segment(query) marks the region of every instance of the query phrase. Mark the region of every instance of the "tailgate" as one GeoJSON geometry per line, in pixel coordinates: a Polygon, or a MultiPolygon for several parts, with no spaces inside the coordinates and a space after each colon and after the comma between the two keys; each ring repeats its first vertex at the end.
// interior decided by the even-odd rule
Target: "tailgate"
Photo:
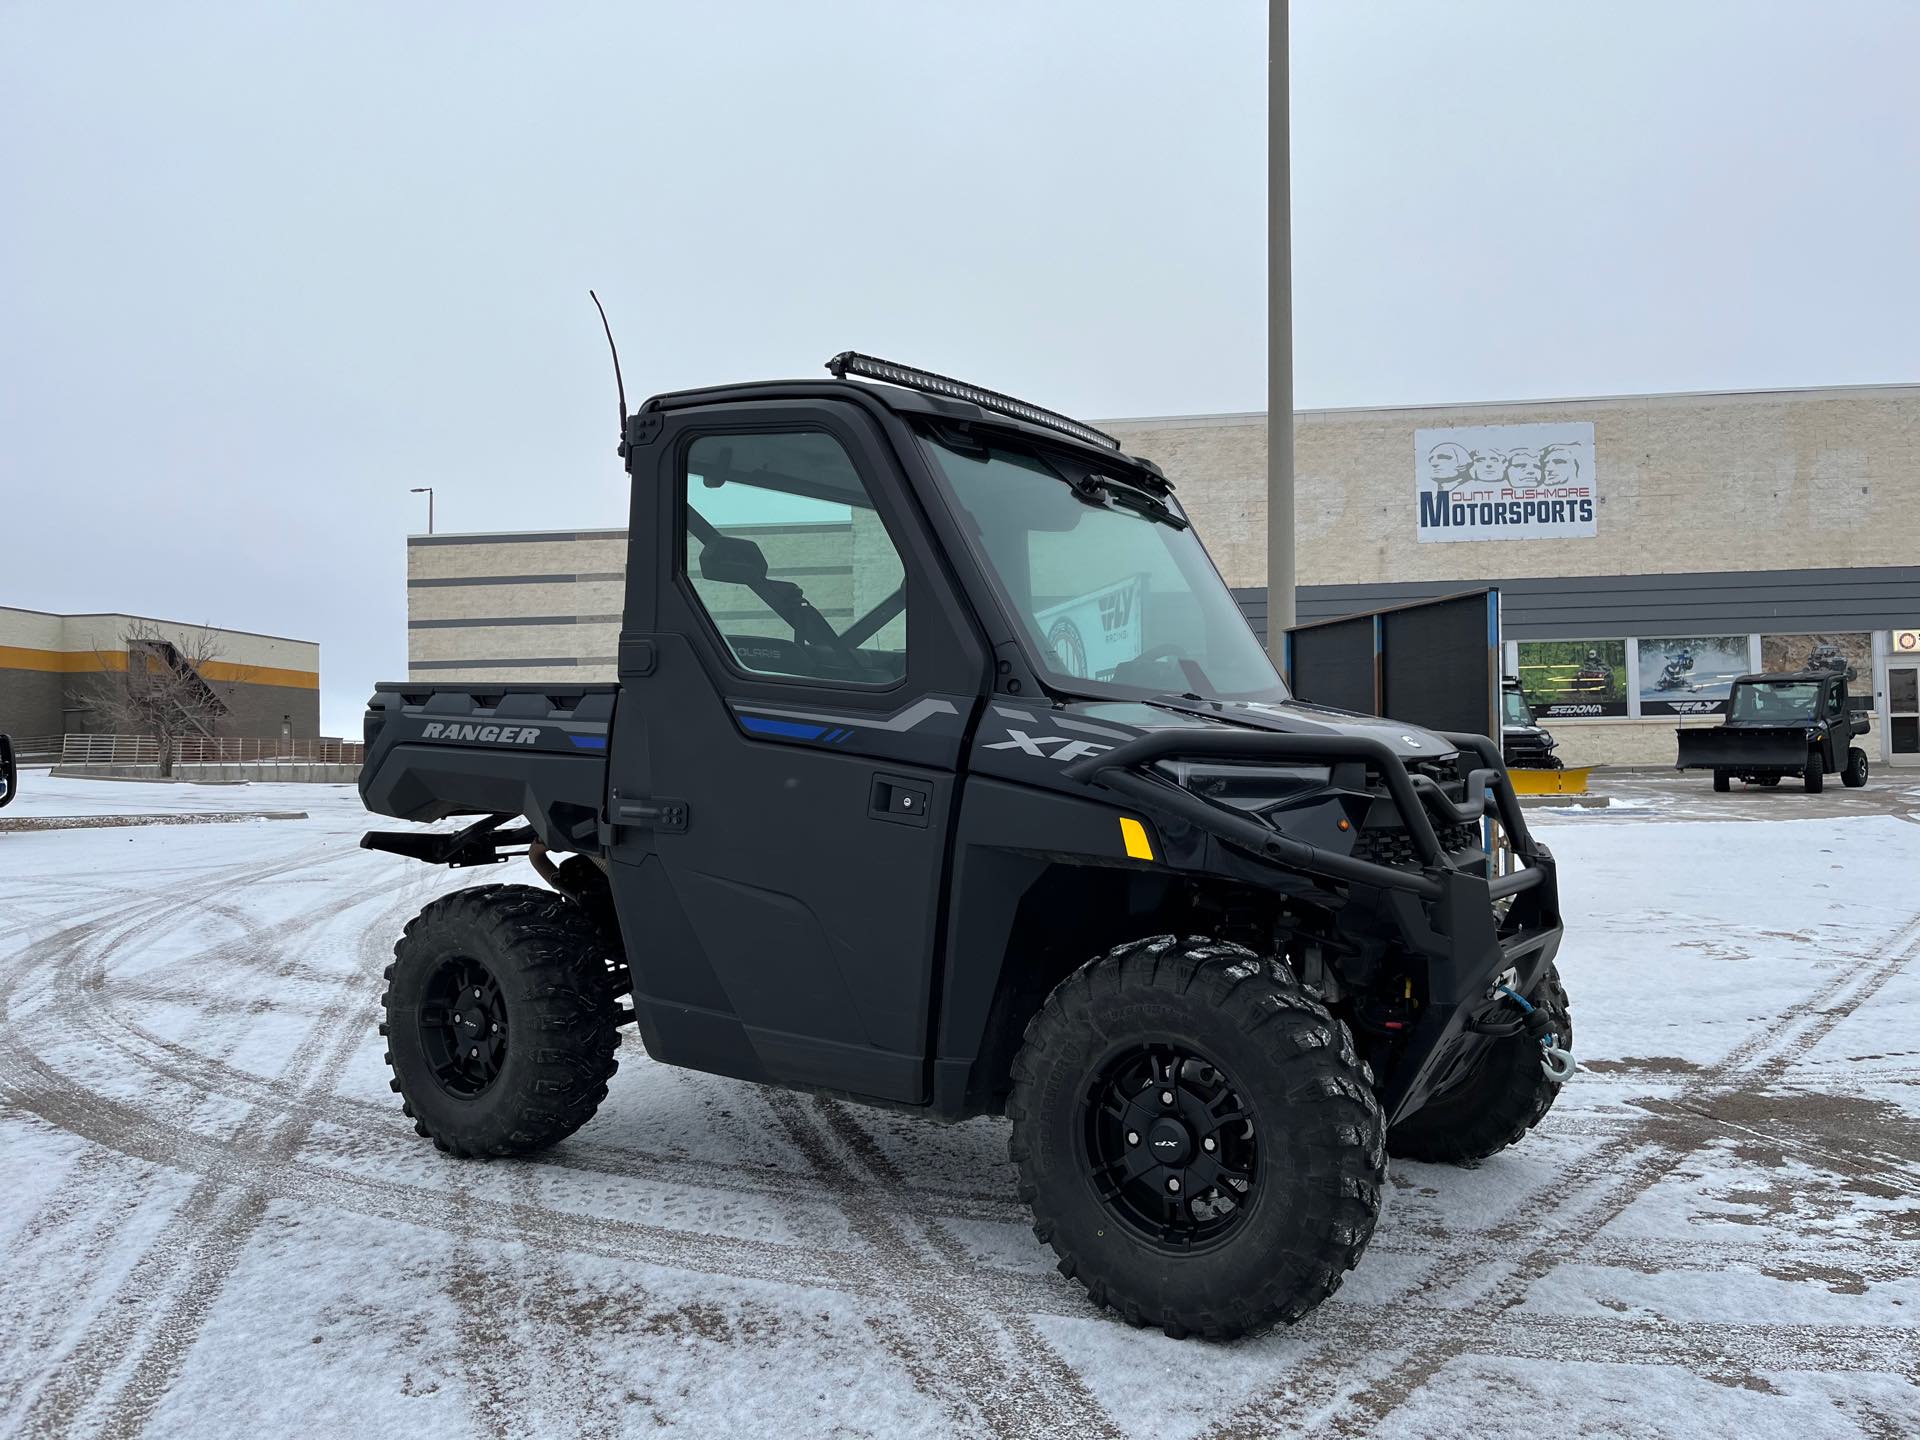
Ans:
{"type": "Polygon", "coordinates": [[[1724,726],[1712,728],[1679,728],[1677,768],[1775,769],[1799,770],[1807,763],[1808,745],[1803,728],[1747,727],[1724,726]]]}

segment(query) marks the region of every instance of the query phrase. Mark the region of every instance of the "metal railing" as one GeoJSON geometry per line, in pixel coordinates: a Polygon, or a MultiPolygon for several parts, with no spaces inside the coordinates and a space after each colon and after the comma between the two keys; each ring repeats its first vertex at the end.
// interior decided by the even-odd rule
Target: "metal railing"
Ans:
{"type": "Polygon", "coordinates": [[[57,760],[62,752],[63,736],[56,734],[39,736],[17,735],[12,737],[16,757],[19,764],[26,765],[45,763],[57,760]]]}
{"type": "MultiPolygon", "coordinates": [[[[237,764],[296,762],[358,766],[364,762],[365,746],[358,742],[270,737],[184,737],[174,741],[173,760],[176,765],[237,764]]],[[[62,766],[157,765],[160,761],[160,744],[154,736],[68,734],[57,751],[62,766]]]]}

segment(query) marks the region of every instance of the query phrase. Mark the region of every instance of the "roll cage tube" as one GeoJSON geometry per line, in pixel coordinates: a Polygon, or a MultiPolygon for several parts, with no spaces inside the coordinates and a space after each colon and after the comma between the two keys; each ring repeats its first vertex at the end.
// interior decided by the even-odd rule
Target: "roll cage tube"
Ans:
{"type": "MultiPolygon", "coordinates": [[[[1062,770],[1064,777],[1114,791],[1146,809],[1170,813],[1238,848],[1326,878],[1410,893],[1426,900],[1440,900],[1444,887],[1430,876],[1327,851],[1279,833],[1239,813],[1144,771],[1144,767],[1169,759],[1223,759],[1280,764],[1355,761],[1371,764],[1382,778],[1424,869],[1450,869],[1428,812],[1436,808],[1449,823],[1475,822],[1493,808],[1510,837],[1515,853],[1531,866],[1538,853],[1497,750],[1486,737],[1444,732],[1442,738],[1490,763],[1467,774],[1466,791],[1484,798],[1453,803],[1429,777],[1409,775],[1399,757],[1381,741],[1360,736],[1302,736],[1246,731],[1203,733],[1166,731],[1144,735],[1104,753],[1073,761],[1062,770]]],[[[1495,900],[1534,887],[1542,882],[1545,871],[1532,867],[1489,880],[1489,892],[1495,900]]]]}
{"type": "MultiPolygon", "coordinates": [[[[857,662],[856,648],[884,628],[905,606],[905,582],[853,623],[846,632],[836,632],[798,585],[761,575],[744,582],[748,590],[793,629],[797,644],[821,644],[857,662]]],[[[730,539],[689,504],[686,508],[688,529],[707,547],[730,539]]]]}

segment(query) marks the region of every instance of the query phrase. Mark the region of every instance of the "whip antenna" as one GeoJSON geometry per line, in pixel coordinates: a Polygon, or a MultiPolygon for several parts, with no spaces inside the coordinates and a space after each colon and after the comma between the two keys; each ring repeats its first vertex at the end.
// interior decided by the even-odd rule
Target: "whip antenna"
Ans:
{"type": "Polygon", "coordinates": [[[620,431],[624,445],[628,411],[618,353],[605,312],[594,291],[590,289],[589,294],[600,316],[609,346],[616,378],[620,419],[620,431]]]}

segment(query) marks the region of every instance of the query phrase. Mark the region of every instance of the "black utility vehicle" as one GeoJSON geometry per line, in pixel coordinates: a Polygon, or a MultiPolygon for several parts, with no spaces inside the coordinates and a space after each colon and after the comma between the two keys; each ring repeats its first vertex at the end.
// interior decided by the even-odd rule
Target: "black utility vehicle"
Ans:
{"type": "Polygon", "coordinates": [[[1563,761],[1554,753],[1558,745],[1549,731],[1537,723],[1518,679],[1509,677],[1502,679],[1503,760],[1509,768],[1562,769],[1563,761]]]}
{"type": "Polygon", "coordinates": [[[1867,753],[1849,743],[1852,736],[1868,731],[1867,721],[1850,710],[1845,672],[1812,669],[1803,672],[1747,675],[1733,682],[1726,719],[1718,728],[1679,728],[1676,769],[1711,769],[1715,791],[1729,791],[1732,778],[1772,788],[1785,776],[1802,777],[1806,791],[1820,793],[1827,775],[1838,773],[1846,787],[1865,786],[1869,770],[1867,753]]]}
{"type": "Polygon", "coordinates": [[[1022,1195],[1065,1272],[1131,1321],[1221,1337],[1302,1315],[1335,1289],[1371,1237],[1390,1154],[1471,1163],[1515,1142],[1541,1119],[1571,1067],[1568,1005],[1552,963],[1562,935],[1553,861],[1528,830],[1493,742],[1293,702],[1158,470],[1095,429],[987,390],[846,353],[827,380],[748,384],[659,395],[623,422],[633,505],[616,684],[384,684],[370,703],[361,791],[370,810],[415,821],[477,816],[456,831],[369,834],[367,846],[459,867],[526,854],[554,889],[485,885],[432,902],[405,930],[383,996],[393,1082],[421,1134],[457,1155],[525,1154],[562,1139],[592,1115],[615,1068],[616,1027],[632,1021],[654,1060],[918,1111],[946,1120],[1005,1112],[1022,1195]],[[1509,873],[1493,873],[1482,828],[1494,811],[1513,852],[1509,873]]]}
{"type": "Polygon", "coordinates": [[[18,783],[16,758],[11,736],[0,732],[0,808],[10,804],[16,793],[18,783]]]}

